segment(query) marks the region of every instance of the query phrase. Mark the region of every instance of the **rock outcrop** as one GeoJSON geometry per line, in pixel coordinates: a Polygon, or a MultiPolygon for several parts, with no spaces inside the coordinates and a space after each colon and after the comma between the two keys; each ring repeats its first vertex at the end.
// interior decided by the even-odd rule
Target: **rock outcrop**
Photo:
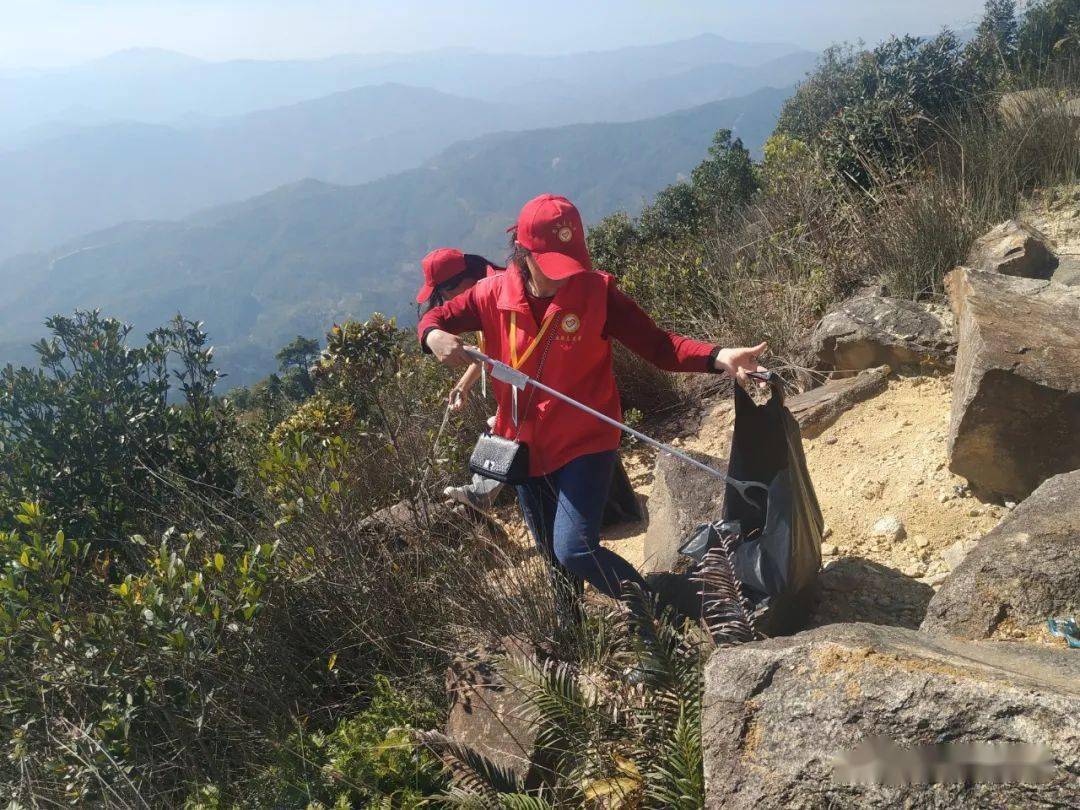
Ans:
{"type": "Polygon", "coordinates": [[[499,562],[495,548],[506,548],[507,534],[500,525],[486,516],[458,505],[406,499],[371,514],[357,524],[357,535],[362,538],[369,538],[403,547],[411,547],[428,541],[429,537],[439,537],[441,542],[456,545],[467,545],[479,542],[490,548],[495,555],[492,561],[499,562]]]}
{"type": "Polygon", "coordinates": [[[1013,219],[1000,224],[975,242],[967,258],[966,265],[973,269],[1013,276],[1037,279],[1050,279],[1059,262],[1048,237],[1026,223],[1013,219]]]}
{"type": "Polygon", "coordinates": [[[1051,476],[1080,467],[1080,290],[1050,282],[1016,278],[960,267],[948,275],[946,283],[957,320],[959,346],[953,385],[953,400],[949,439],[950,469],[981,488],[1020,500],[1051,476]]]}
{"type": "Polygon", "coordinates": [[[855,376],[832,380],[824,385],[786,399],[786,405],[799,424],[801,436],[804,440],[817,438],[845,412],[858,403],[874,397],[887,389],[890,370],[887,365],[865,370],[855,376]]]}
{"type": "Polygon", "coordinates": [[[1008,637],[1040,635],[1047,617],[1080,615],[1080,471],[1050,478],[1004,519],[1000,525],[979,541],[944,583],[930,602],[922,629],[978,639],[1002,635],[1008,637]]]}
{"type": "Polygon", "coordinates": [[[535,659],[536,653],[530,646],[514,639],[504,639],[500,644],[470,652],[450,666],[447,673],[447,690],[452,703],[446,725],[446,737],[481,754],[499,766],[513,773],[529,784],[534,784],[539,777],[535,753],[536,727],[526,709],[526,703],[521,692],[498,672],[498,667],[506,655],[535,659]]]}
{"type": "MultiPolygon", "coordinates": [[[[1036,645],[999,642],[972,642],[892,627],[848,623],[820,628],[786,638],[777,638],[716,652],[707,666],[702,729],[707,808],[801,807],[894,808],[1076,806],[1080,786],[1080,656],[1036,645]],[[877,737],[903,748],[941,743],[1007,743],[1046,747],[1049,751],[1019,779],[1002,784],[987,783],[986,778],[928,784],[934,776],[916,764],[897,773],[905,758],[896,754],[885,760],[884,779],[896,784],[844,784],[853,773],[834,769],[835,759],[877,737]]],[[[875,776],[875,762],[856,770],[858,776],[875,776]]]]}
{"type": "Polygon", "coordinates": [[[811,354],[816,368],[838,372],[837,376],[852,375],[864,369],[887,365],[894,371],[910,367],[952,368],[955,351],[955,343],[951,329],[951,318],[944,309],[939,313],[920,303],[878,296],[865,296],[846,301],[825,315],[811,334],[811,354]]]}
{"type": "Polygon", "coordinates": [[[1014,126],[1022,124],[1033,117],[1044,114],[1056,108],[1059,102],[1055,92],[1048,88],[1035,88],[1030,90],[1015,91],[1003,94],[999,100],[998,109],[999,115],[1005,123],[1014,126]]]}
{"type": "Polygon", "coordinates": [[[1029,126],[1032,120],[1041,117],[1059,117],[1067,121],[1080,118],[1080,98],[1071,98],[1051,88],[1043,87],[1006,93],[1001,96],[998,106],[998,113],[1003,122],[1010,126],[1029,126]]]}
{"type": "Polygon", "coordinates": [[[900,571],[859,557],[845,557],[833,561],[824,568],[818,579],[818,596],[809,624],[815,627],[844,622],[866,622],[917,629],[925,617],[928,604],[934,593],[929,585],[905,575],[900,571]]]}
{"type": "MultiPolygon", "coordinates": [[[[662,452],[657,458],[652,492],[649,499],[649,523],[644,542],[644,567],[646,572],[653,572],[678,570],[681,562],[678,548],[695,526],[718,519],[722,512],[726,482],[662,452]]],[[[694,458],[722,472],[727,471],[727,461],[702,453],[690,452],[694,458]]]]}

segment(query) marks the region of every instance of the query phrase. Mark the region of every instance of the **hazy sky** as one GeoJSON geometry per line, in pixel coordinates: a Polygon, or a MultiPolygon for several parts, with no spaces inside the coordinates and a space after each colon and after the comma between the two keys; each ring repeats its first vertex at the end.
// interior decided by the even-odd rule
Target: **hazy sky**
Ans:
{"type": "Polygon", "coordinates": [[[0,63],[7,67],[69,64],[133,46],[163,47],[210,59],[303,57],[388,50],[411,51],[458,45],[490,50],[548,53],[608,48],[668,40],[709,32],[735,39],[785,41],[819,49],[830,42],[860,38],[873,42],[891,33],[934,33],[943,25],[967,25],[978,18],[984,0],[546,0],[474,0],[465,3],[442,0],[0,0],[0,63]]]}

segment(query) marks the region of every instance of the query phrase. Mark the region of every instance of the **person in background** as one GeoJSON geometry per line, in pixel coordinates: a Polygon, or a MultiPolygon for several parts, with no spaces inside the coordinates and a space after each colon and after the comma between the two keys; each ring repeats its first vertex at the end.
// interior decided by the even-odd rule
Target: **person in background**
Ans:
{"type": "MultiPolygon", "coordinates": [[[[661,330],[635,302],[619,290],[612,275],[593,270],[580,214],[567,198],[546,194],[529,201],[521,210],[512,237],[512,254],[506,271],[479,282],[463,294],[426,312],[417,326],[422,349],[448,365],[472,364],[459,334],[480,330],[489,356],[510,365],[614,419],[622,420],[621,408],[612,367],[612,337],[662,370],[725,373],[745,385],[748,372],[765,371],[757,360],[767,347],[723,348],[661,330]]],[[[609,597],[622,598],[627,582],[648,590],[640,574],[622,557],[599,544],[601,518],[621,436],[621,431],[531,386],[520,394],[515,426],[511,387],[493,380],[498,406],[494,433],[529,446],[529,480],[517,488],[522,513],[540,551],[551,564],[560,623],[579,620],[582,579],[609,597]]]]}
{"type": "MultiPolygon", "coordinates": [[[[416,298],[420,316],[470,290],[477,282],[504,269],[475,254],[465,254],[453,248],[440,248],[429,253],[421,262],[424,280],[416,298]]],[[[502,483],[474,474],[470,483],[462,486],[444,488],[444,496],[482,512],[492,505],[502,489],[502,483]]],[[[452,411],[458,411],[465,407],[472,390],[484,373],[480,365],[472,362],[451,390],[449,396],[449,406],[452,411]]],[[[489,428],[495,423],[493,416],[489,421],[489,428]]]]}

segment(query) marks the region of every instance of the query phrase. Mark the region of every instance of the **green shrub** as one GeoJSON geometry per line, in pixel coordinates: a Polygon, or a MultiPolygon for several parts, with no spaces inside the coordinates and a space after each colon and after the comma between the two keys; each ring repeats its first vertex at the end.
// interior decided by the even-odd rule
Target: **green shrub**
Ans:
{"type": "Polygon", "coordinates": [[[259,779],[260,788],[251,801],[260,806],[325,808],[382,807],[407,808],[418,807],[425,798],[442,791],[446,783],[441,764],[432,754],[412,741],[410,730],[430,728],[439,724],[439,716],[433,705],[424,700],[411,697],[394,688],[385,676],[375,676],[369,705],[364,710],[338,723],[327,732],[302,730],[293,733],[276,751],[275,761],[259,779]]]}
{"type": "Polygon", "coordinates": [[[1063,69],[1067,71],[1075,70],[1077,60],[1080,59],[1080,0],[1035,0],[1027,6],[1016,35],[1016,54],[1020,68],[1028,77],[1044,77],[1048,74],[1063,69]]]}
{"type": "Polygon", "coordinates": [[[38,504],[25,503],[14,516],[20,528],[0,533],[0,678],[6,686],[0,696],[0,739],[5,739],[0,781],[18,798],[85,803],[135,801],[138,796],[176,791],[191,774],[226,772],[239,754],[232,746],[245,735],[245,722],[236,716],[240,688],[268,652],[257,632],[268,591],[282,572],[274,545],[264,544],[214,551],[201,535],[167,532],[156,547],[136,536],[130,541],[144,562],[142,571],[121,577],[112,574],[110,554],[65,536],[38,504]]]}
{"type": "MultiPolygon", "coordinates": [[[[751,157],[739,138],[733,140],[731,130],[722,129],[717,132],[704,160],[692,170],[689,182],[676,183],[658,192],[653,202],[645,207],[641,214],[637,228],[642,240],[651,241],[681,238],[697,234],[706,225],[714,222],[729,223],[737,211],[746,204],[756,187],[751,157]]],[[[623,236],[621,240],[624,244],[630,241],[623,236]]]]}
{"type": "Polygon", "coordinates": [[[871,50],[859,51],[847,46],[829,48],[817,69],[785,104],[776,130],[818,149],[829,171],[867,189],[874,184],[873,166],[900,167],[938,137],[934,122],[951,113],[987,88],[986,77],[971,70],[956,36],[947,31],[927,41],[909,36],[892,38],[871,50]]]}
{"type": "Polygon", "coordinates": [[[0,478],[0,506],[11,507],[24,499],[48,502],[54,518],[68,534],[115,547],[121,537],[137,531],[160,531],[168,525],[158,510],[179,487],[215,496],[232,494],[239,476],[236,423],[229,405],[215,399],[212,391],[220,375],[212,368],[212,351],[199,324],[178,317],[168,326],[149,333],[145,347],[128,346],[130,327],[96,312],[76,312],[72,318],[56,316],[45,322],[54,336],[35,345],[41,364],[36,368],[6,366],[0,373],[0,454],[7,474],[0,478]],[[180,395],[179,404],[170,404],[170,391],[180,395]]]}

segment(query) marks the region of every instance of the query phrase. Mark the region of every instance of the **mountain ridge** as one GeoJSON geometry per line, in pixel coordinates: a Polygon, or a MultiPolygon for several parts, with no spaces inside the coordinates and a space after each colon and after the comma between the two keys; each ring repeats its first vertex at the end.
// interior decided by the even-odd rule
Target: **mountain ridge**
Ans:
{"type": "Polygon", "coordinates": [[[320,334],[335,321],[365,317],[375,310],[408,316],[420,256],[438,245],[456,245],[500,260],[505,250],[505,229],[523,200],[553,189],[574,198],[589,222],[618,209],[637,210],[646,198],[701,161],[716,129],[734,125],[750,146],[759,147],[771,131],[781,104],[791,89],[772,89],[638,122],[598,124],[498,133],[453,145],[420,167],[353,187],[302,180],[238,203],[210,208],[179,222],[131,222],[71,240],[53,251],[0,263],[0,276],[12,292],[0,309],[0,346],[7,357],[26,357],[26,347],[39,336],[41,319],[54,313],[95,306],[147,330],[179,310],[205,319],[219,351],[220,361],[237,382],[248,382],[271,369],[273,350],[294,334],[320,334]]]}

